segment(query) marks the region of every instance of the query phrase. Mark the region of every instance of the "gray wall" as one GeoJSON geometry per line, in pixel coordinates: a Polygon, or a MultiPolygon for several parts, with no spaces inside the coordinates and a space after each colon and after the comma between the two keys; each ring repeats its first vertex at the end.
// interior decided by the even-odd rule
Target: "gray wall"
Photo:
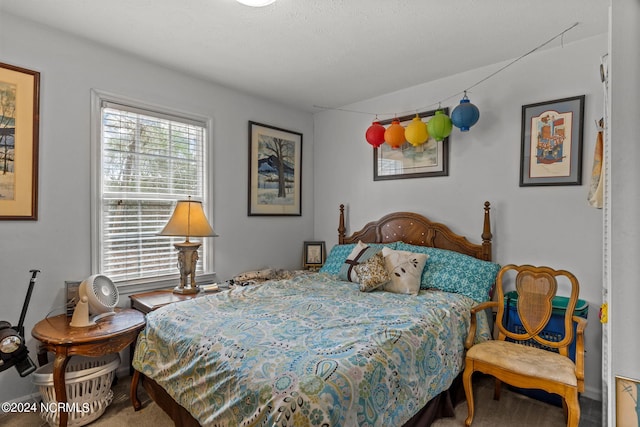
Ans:
{"type": "Polygon", "coordinates": [[[640,25],[640,2],[636,0],[612,0],[610,73],[611,107],[610,145],[612,166],[610,170],[611,181],[609,230],[611,254],[608,262],[610,272],[609,285],[609,345],[608,352],[609,370],[606,374],[608,378],[609,425],[615,425],[615,375],[640,380],[640,333],[638,327],[640,323],[640,264],[638,260],[640,256],[640,167],[640,103],[638,99],[640,92],[640,25]]]}
{"type": "MultiPolygon", "coordinates": [[[[184,75],[102,47],[43,28],[5,14],[0,16],[0,61],[41,72],[41,97],[39,201],[38,221],[0,221],[0,296],[0,319],[17,322],[26,291],[31,267],[42,270],[27,315],[25,327],[28,335],[35,323],[49,314],[60,314],[64,301],[64,280],[81,280],[91,274],[90,253],[90,89],[96,89],[213,118],[213,181],[215,189],[214,207],[209,216],[219,237],[214,240],[215,264],[219,279],[227,279],[241,271],[267,266],[286,268],[300,268],[303,241],[313,239],[313,119],[311,114],[294,110],[184,75]],[[253,120],[303,133],[303,197],[301,217],[260,218],[247,216],[248,160],[248,120],[253,120]]],[[[37,392],[29,378],[22,378],[12,369],[0,374],[0,402],[37,392]]],[[[35,341],[29,336],[28,344],[35,357],[35,341]]],[[[121,305],[128,304],[128,296],[120,295],[121,305]]]]}
{"type": "MultiPolygon", "coordinates": [[[[580,298],[590,303],[589,323],[586,334],[586,395],[601,400],[601,330],[597,315],[601,300],[602,276],[602,211],[588,206],[586,202],[596,136],[595,121],[603,116],[603,92],[599,76],[600,57],[607,52],[607,35],[602,35],[588,40],[534,53],[473,89],[468,95],[480,111],[480,120],[469,132],[463,133],[455,128],[450,138],[450,176],[373,182],[372,149],[365,140],[364,133],[375,116],[358,112],[406,114],[426,106],[423,110],[434,109],[439,101],[459,92],[479,81],[505,64],[497,64],[403,90],[345,107],[356,112],[324,111],[315,115],[315,238],[327,241],[329,249],[337,240],[338,204],[346,203],[351,232],[368,222],[394,210],[418,211],[434,220],[452,225],[455,231],[479,243],[481,239],[484,200],[492,202],[492,224],[494,240],[494,259],[500,263],[528,263],[566,269],[573,272],[581,282],[580,298]],[[519,187],[519,163],[521,143],[521,105],[585,94],[583,186],[519,187]]],[[[459,97],[442,104],[453,108],[459,101],[459,97]]]]}

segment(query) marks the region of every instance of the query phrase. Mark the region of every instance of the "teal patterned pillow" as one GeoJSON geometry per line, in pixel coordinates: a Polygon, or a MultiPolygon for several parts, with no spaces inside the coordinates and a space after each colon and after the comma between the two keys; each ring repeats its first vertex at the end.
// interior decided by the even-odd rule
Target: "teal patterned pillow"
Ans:
{"type": "MultiPolygon", "coordinates": [[[[323,273],[326,273],[338,276],[341,268],[346,260],[355,247],[355,243],[351,244],[340,244],[333,246],[324,264],[319,271],[323,273]]],[[[397,242],[387,243],[383,244],[375,243],[369,243],[368,245],[376,248],[380,251],[384,246],[394,249],[397,242]]]]}
{"type": "Polygon", "coordinates": [[[421,289],[433,288],[449,292],[458,293],[469,297],[478,302],[488,301],[490,291],[494,285],[497,274],[501,266],[496,263],[480,260],[476,258],[456,252],[437,248],[417,246],[399,242],[397,246],[397,250],[401,250],[422,253],[429,255],[421,280],[421,289]]]}
{"type": "Polygon", "coordinates": [[[319,271],[323,273],[326,273],[334,275],[338,275],[341,268],[347,258],[354,248],[355,248],[356,244],[344,244],[333,246],[325,262],[319,271]]]}

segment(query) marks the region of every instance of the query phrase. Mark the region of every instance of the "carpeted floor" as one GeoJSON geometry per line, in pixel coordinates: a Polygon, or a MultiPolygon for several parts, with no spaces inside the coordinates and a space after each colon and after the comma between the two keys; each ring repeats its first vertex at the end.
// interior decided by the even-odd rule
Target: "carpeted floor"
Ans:
{"type": "MultiPolygon", "coordinates": [[[[113,401],[106,409],[100,418],[89,424],[91,427],[122,427],[126,426],[145,427],[171,427],[174,425],[172,421],[148,396],[142,387],[139,388],[138,394],[142,404],[142,409],[136,412],[131,405],[130,400],[130,377],[126,377],[118,380],[117,384],[112,388],[114,393],[113,401]]],[[[28,413],[18,414],[0,415],[0,426],[5,427],[39,427],[48,425],[38,414],[28,413]]]]}
{"type": "MultiPolygon", "coordinates": [[[[562,408],[547,404],[513,392],[504,387],[500,401],[493,401],[493,381],[486,377],[480,377],[474,380],[476,407],[473,427],[513,426],[524,427],[530,426],[559,427],[565,426],[562,408]]],[[[113,401],[100,418],[89,425],[93,427],[129,426],[144,427],[172,427],[173,422],[147,395],[143,388],[139,388],[139,394],[143,407],[139,412],[134,412],[129,399],[130,376],[119,380],[113,389],[114,393],[113,401]]],[[[0,425],[4,427],[36,427],[48,425],[36,414],[0,414],[0,425]]],[[[582,415],[579,427],[595,427],[601,425],[599,402],[581,398],[582,415]]],[[[466,401],[456,407],[455,418],[442,419],[435,422],[433,427],[463,426],[467,413],[466,401]]]]}

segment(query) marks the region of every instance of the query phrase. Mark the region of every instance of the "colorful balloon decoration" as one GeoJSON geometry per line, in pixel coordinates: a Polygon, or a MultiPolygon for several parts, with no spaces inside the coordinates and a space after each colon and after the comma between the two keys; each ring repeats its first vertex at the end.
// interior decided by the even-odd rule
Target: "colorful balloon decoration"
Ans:
{"type": "Polygon", "coordinates": [[[418,146],[424,143],[428,140],[429,136],[427,125],[421,120],[416,113],[416,117],[413,118],[411,123],[405,128],[404,135],[405,139],[413,146],[418,146]]]}
{"type": "Polygon", "coordinates": [[[464,96],[461,100],[459,105],[452,111],[451,118],[451,122],[462,131],[467,131],[475,124],[476,124],[479,118],[479,110],[474,104],[470,103],[465,90],[464,96]]]}
{"type": "Polygon", "coordinates": [[[441,141],[448,136],[449,136],[452,130],[452,123],[450,118],[446,115],[442,109],[438,109],[433,117],[429,120],[427,124],[428,130],[429,135],[437,141],[441,141]]]}
{"type": "Polygon", "coordinates": [[[384,137],[386,129],[378,121],[374,121],[371,126],[367,129],[366,134],[366,141],[374,147],[377,148],[385,142],[385,137],[384,137]]]}
{"type": "Polygon", "coordinates": [[[386,130],[384,134],[384,138],[386,143],[390,145],[394,149],[396,149],[405,143],[405,130],[400,124],[399,119],[393,119],[391,124],[386,130]]]}

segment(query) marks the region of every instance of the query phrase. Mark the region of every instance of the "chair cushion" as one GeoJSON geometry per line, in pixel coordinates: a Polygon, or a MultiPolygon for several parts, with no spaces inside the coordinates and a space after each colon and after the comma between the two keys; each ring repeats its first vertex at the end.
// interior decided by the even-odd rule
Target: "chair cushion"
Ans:
{"type": "Polygon", "coordinates": [[[572,386],[577,386],[577,382],[574,362],[569,358],[554,352],[506,341],[494,340],[473,345],[467,352],[467,359],[472,359],[478,361],[492,364],[517,374],[546,379],[572,386]]]}

